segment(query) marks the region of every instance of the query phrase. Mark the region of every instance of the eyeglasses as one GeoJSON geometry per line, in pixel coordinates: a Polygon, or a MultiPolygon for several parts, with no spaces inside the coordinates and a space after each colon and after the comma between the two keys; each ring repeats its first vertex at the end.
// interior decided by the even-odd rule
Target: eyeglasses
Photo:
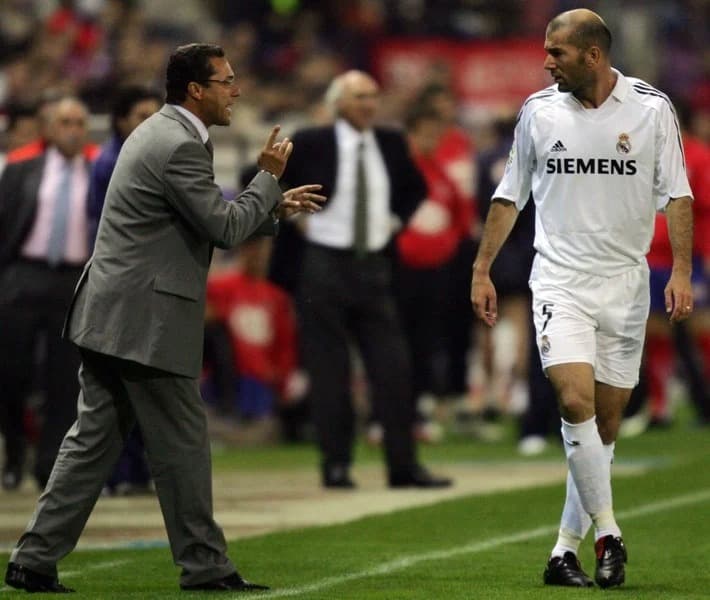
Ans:
{"type": "Polygon", "coordinates": [[[225,87],[232,87],[237,84],[236,83],[236,79],[233,77],[229,77],[223,80],[213,79],[209,79],[205,80],[205,83],[210,82],[216,83],[221,85],[225,87]]]}

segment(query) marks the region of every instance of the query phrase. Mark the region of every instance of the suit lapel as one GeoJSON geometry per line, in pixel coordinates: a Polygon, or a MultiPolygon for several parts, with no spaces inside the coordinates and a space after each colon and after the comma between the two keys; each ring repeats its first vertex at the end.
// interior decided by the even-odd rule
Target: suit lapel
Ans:
{"type": "Polygon", "coordinates": [[[18,206],[18,222],[22,231],[26,233],[33,224],[38,208],[39,199],[38,198],[39,190],[46,161],[46,152],[26,164],[26,172],[24,176],[23,187],[23,193],[18,206]]]}
{"type": "Polygon", "coordinates": [[[202,139],[199,133],[193,123],[173,106],[169,104],[165,104],[160,110],[160,114],[177,121],[184,126],[187,131],[198,141],[202,144],[202,139]]]}
{"type": "Polygon", "coordinates": [[[329,197],[334,194],[337,174],[338,148],[336,138],[335,127],[333,126],[323,130],[322,141],[323,145],[322,150],[319,154],[321,163],[313,166],[315,169],[314,180],[323,184],[323,194],[329,197]]]}

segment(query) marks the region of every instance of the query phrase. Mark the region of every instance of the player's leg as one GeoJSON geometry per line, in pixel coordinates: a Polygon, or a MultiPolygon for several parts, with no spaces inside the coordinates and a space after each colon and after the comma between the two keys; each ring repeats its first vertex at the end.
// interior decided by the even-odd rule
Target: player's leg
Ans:
{"type": "Polygon", "coordinates": [[[614,278],[605,289],[600,301],[599,326],[596,336],[597,354],[595,368],[595,399],[598,431],[607,451],[608,481],[605,486],[609,494],[609,508],[596,518],[592,513],[595,529],[595,546],[597,557],[595,580],[602,588],[621,585],[625,579],[626,548],[622,539],[620,529],[614,517],[611,501],[611,475],[610,462],[623,415],[633,388],[637,385],[649,309],[649,288],[648,271],[644,264],[614,278]]]}
{"type": "Polygon", "coordinates": [[[596,428],[594,413],[594,392],[595,322],[585,310],[586,306],[570,293],[583,287],[578,275],[536,260],[531,281],[536,339],[542,365],[555,391],[562,419],[562,429],[570,472],[557,542],[552,551],[544,576],[545,584],[582,587],[592,585],[592,581],[582,569],[577,557],[578,547],[588,530],[591,520],[580,498],[575,471],[588,482],[584,464],[602,462],[604,453],[596,428]]]}
{"type": "MultiPolygon", "coordinates": [[[[621,531],[612,512],[595,521],[595,548],[597,559],[597,567],[595,575],[595,579],[601,587],[609,587],[622,584],[625,578],[625,564],[627,560],[626,548],[621,536],[621,531]]],[[[598,427],[602,440],[610,469],[609,474],[609,489],[611,493],[611,470],[616,440],[625,408],[631,395],[632,389],[615,387],[601,382],[597,382],[595,396],[598,427]]]]}
{"type": "Polygon", "coordinates": [[[572,363],[552,366],[547,369],[547,374],[556,392],[562,421],[562,436],[569,469],[565,500],[556,543],[552,551],[545,575],[545,582],[549,584],[583,587],[592,585],[592,581],[582,569],[577,558],[579,547],[594,519],[609,511],[611,506],[611,491],[609,487],[608,464],[605,470],[605,451],[597,429],[594,408],[594,384],[592,366],[586,363],[572,363]]]}

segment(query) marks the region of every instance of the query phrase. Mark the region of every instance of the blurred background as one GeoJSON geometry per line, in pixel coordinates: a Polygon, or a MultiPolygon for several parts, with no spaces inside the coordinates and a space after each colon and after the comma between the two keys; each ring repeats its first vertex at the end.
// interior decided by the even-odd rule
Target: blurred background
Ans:
{"type": "MultiPolygon", "coordinates": [[[[470,265],[492,190],[500,177],[510,143],[513,119],[527,95],[552,83],[542,67],[545,24],[558,12],[584,6],[602,14],[613,34],[612,64],[626,74],[641,78],[667,93],[683,111],[687,132],[707,148],[710,139],[710,0],[382,0],[0,0],[0,170],[8,154],[40,136],[37,107],[48,98],[69,94],[79,96],[89,108],[89,139],[101,145],[111,136],[111,113],[117,90],[129,85],[149,86],[162,94],[167,57],[176,46],[198,40],[222,45],[242,89],[229,127],[213,127],[216,180],[227,196],[243,188],[243,171],[253,163],[273,124],[281,123],[283,135],[330,118],[321,99],[333,76],[353,67],[370,72],[383,87],[379,122],[408,130],[412,147],[424,147],[426,134],[408,127],[406,116],[426,103],[439,114],[436,144],[454,130],[437,157],[468,208],[456,257],[443,267],[447,294],[429,298],[438,319],[427,368],[431,376],[417,400],[422,426],[415,432],[420,442],[439,442],[447,431],[489,441],[500,440],[499,418],[514,424],[521,454],[540,454],[559,428],[555,404],[532,350],[526,280],[532,240],[531,219],[512,249],[504,275],[515,272],[518,280],[509,282],[509,306],[494,334],[475,329],[468,300],[470,265]]],[[[213,411],[212,430],[214,437],[233,444],[312,440],[308,419],[308,374],[303,372],[298,354],[298,307],[293,305],[288,282],[273,276],[275,271],[289,272],[289,264],[274,264],[270,246],[261,244],[216,258],[209,301],[217,316],[208,328],[204,391],[213,411]],[[230,304],[224,274],[240,272],[253,284],[270,278],[279,289],[279,311],[270,314],[256,296],[242,307],[230,304]],[[236,391],[231,373],[219,373],[226,363],[238,370],[254,363],[253,372],[240,371],[236,391]]],[[[635,435],[652,423],[664,427],[673,423],[674,399],[693,395],[699,423],[710,424],[707,376],[710,338],[703,351],[673,368],[671,355],[665,356],[663,378],[651,367],[651,391],[641,387],[634,404],[626,434],[635,435]],[[689,370],[699,375],[691,392],[684,380],[689,370]],[[657,399],[648,408],[647,395],[657,399]]],[[[26,436],[32,442],[42,424],[43,391],[39,375],[23,421],[26,436]]],[[[366,385],[360,368],[353,390],[361,405],[367,440],[377,446],[382,433],[368,420],[366,385]]],[[[20,484],[17,476],[2,485],[8,490],[20,484]]],[[[35,358],[39,366],[46,358],[40,345],[35,358]]],[[[710,259],[705,255],[705,269],[710,274],[710,259]]],[[[697,236],[710,238],[704,229],[697,236]]]]}
{"type": "MultiPolygon", "coordinates": [[[[124,84],[152,85],[162,90],[167,56],[176,45],[196,40],[221,43],[239,78],[242,94],[230,131],[214,130],[222,150],[218,155],[218,181],[224,186],[237,187],[238,166],[254,158],[253,150],[271,123],[282,123],[285,133],[298,126],[322,118],[320,99],[327,83],[344,68],[356,67],[372,72],[384,86],[381,121],[400,123],[409,101],[426,85],[435,81],[451,87],[456,99],[457,116],[475,138],[476,148],[485,149],[489,142],[487,127],[494,115],[517,110],[526,95],[550,82],[542,68],[544,26],[555,13],[582,5],[602,13],[615,36],[613,62],[623,72],[644,79],[675,98],[685,98],[699,111],[710,106],[710,48],[708,44],[709,0],[591,0],[584,2],[561,0],[242,0],[235,2],[212,0],[0,0],[0,132],[6,132],[8,112],[18,105],[35,104],[48,90],[77,93],[92,110],[91,135],[99,141],[108,134],[112,92],[124,84]]],[[[21,141],[2,133],[0,149],[5,150],[21,141]]],[[[710,135],[708,117],[696,125],[706,140],[710,135]]]]}

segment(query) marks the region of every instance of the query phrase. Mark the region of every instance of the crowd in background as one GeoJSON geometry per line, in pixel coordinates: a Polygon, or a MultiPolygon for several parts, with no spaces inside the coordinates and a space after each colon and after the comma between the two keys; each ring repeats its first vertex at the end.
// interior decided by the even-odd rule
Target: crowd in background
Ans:
{"type": "MultiPolygon", "coordinates": [[[[5,155],[41,135],[41,106],[51,98],[78,96],[89,110],[88,133],[95,143],[106,142],[117,91],[135,85],[162,91],[166,58],[177,45],[198,39],[221,44],[238,78],[241,91],[229,128],[214,128],[216,177],[225,190],[241,189],[243,173],[274,122],[287,134],[302,126],[327,122],[330,117],[322,97],[332,78],[349,67],[373,72],[373,54],[388,39],[443,39],[467,42],[503,41],[532,38],[540,45],[545,24],[553,14],[581,5],[567,0],[349,0],[140,1],[136,0],[0,0],[0,115],[4,120],[0,149],[5,155]]],[[[532,256],[533,216],[525,214],[498,262],[503,324],[494,331],[473,328],[468,293],[471,263],[480,226],[507,156],[517,104],[492,107],[484,119],[470,120],[442,64],[414,84],[383,86],[379,121],[405,128],[413,155],[429,186],[430,203],[419,210],[398,241],[402,267],[398,274],[398,299],[415,366],[419,440],[436,441],[442,434],[435,426],[441,414],[440,398],[452,398],[457,428],[487,439],[496,431],[483,425],[502,412],[521,417],[521,453],[538,453],[558,426],[554,399],[540,368],[530,331],[527,273],[532,256]]],[[[285,247],[262,241],[232,255],[216,256],[209,290],[204,395],[221,418],[214,427],[235,442],[250,432],[231,428],[232,423],[246,422],[263,424],[257,439],[274,438],[274,414],[280,413],[284,438],[308,438],[308,377],[298,357],[298,314],[292,296],[296,283],[278,275],[293,272],[282,263],[293,258],[285,247]]],[[[620,29],[614,64],[627,74],[643,78],[667,92],[686,114],[686,132],[701,146],[698,170],[710,172],[710,45],[710,4],[701,0],[591,1],[582,4],[603,14],[620,29]]],[[[658,368],[652,369],[653,422],[668,424],[672,409],[660,406],[672,371],[672,353],[664,343],[664,355],[651,363],[661,364],[667,377],[659,382],[658,368]]],[[[710,423],[709,400],[701,382],[694,393],[699,419],[710,423]]],[[[707,177],[695,176],[696,205],[703,209],[710,201],[707,177]]],[[[697,376],[707,382],[710,343],[703,337],[697,376]]],[[[375,414],[367,430],[371,443],[380,443],[375,414]]],[[[706,215],[699,215],[697,237],[708,237],[706,215]]],[[[710,260],[699,247],[698,268],[710,269],[710,260]]],[[[680,373],[692,372],[696,357],[684,362],[680,373]]],[[[32,419],[24,421],[31,437],[32,419]]]]}

